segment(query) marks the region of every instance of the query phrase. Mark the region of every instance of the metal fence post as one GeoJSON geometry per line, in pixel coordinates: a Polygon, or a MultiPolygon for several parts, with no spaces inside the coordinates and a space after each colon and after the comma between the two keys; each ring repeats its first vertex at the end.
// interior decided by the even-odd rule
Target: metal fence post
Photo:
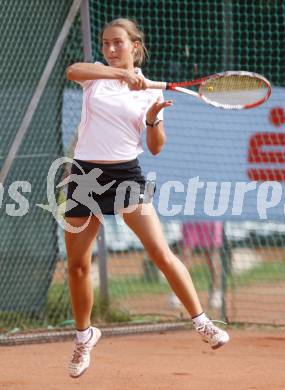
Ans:
{"type": "Polygon", "coordinates": [[[108,286],[107,265],[107,251],[105,237],[105,230],[103,225],[101,225],[97,239],[98,247],[98,254],[99,268],[100,290],[100,295],[103,300],[107,302],[109,297],[108,290],[108,286]]]}
{"type": "Polygon", "coordinates": [[[83,45],[84,61],[87,62],[92,62],[93,57],[92,56],[92,41],[91,36],[90,19],[89,4],[89,0],[82,0],[80,11],[81,17],[81,27],[83,39],[83,45]]]}
{"type": "MultiPolygon", "coordinates": [[[[105,226],[101,225],[97,238],[98,248],[99,275],[100,285],[100,295],[102,299],[108,301],[108,288],[107,265],[107,251],[105,239],[105,232],[104,227],[105,226]]],[[[83,39],[84,62],[92,62],[93,58],[92,53],[92,44],[90,23],[89,0],[82,0],[80,11],[81,15],[81,27],[83,39]]]]}

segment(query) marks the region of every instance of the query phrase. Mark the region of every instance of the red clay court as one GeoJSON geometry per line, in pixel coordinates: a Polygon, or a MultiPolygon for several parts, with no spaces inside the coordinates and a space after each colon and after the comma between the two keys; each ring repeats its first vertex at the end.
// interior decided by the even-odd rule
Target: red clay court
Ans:
{"type": "Polygon", "coordinates": [[[69,342],[7,347],[1,347],[1,369],[0,390],[70,390],[74,389],[91,390],[206,390],[285,390],[285,380],[284,361],[285,355],[284,346],[285,338],[283,330],[269,329],[260,330],[254,328],[245,330],[230,330],[231,342],[219,350],[213,351],[196,336],[192,330],[186,331],[165,332],[157,334],[148,334],[108,337],[103,338],[93,352],[91,366],[81,378],[75,380],[68,377],[66,368],[68,359],[72,351],[73,343],[69,342]]]}

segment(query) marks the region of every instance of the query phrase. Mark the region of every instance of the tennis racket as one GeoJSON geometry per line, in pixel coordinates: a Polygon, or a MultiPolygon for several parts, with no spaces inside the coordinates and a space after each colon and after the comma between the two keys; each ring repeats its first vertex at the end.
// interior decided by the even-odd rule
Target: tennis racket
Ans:
{"type": "Polygon", "coordinates": [[[198,98],[202,100],[206,103],[214,106],[226,109],[247,109],[257,107],[266,101],[269,97],[271,93],[271,87],[269,81],[264,77],[256,73],[241,71],[226,71],[228,72],[219,73],[191,81],[177,82],[172,83],[149,81],[149,88],[154,89],[172,90],[184,93],[198,98]],[[184,87],[193,87],[197,87],[196,91],[184,87]]]}

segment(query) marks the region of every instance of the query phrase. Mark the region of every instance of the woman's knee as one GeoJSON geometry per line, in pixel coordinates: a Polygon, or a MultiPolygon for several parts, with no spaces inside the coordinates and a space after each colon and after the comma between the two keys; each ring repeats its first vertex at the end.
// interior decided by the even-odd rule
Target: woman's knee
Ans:
{"type": "Polygon", "coordinates": [[[68,271],[70,277],[71,276],[78,277],[85,276],[91,272],[92,249],[92,247],[86,248],[79,245],[78,246],[74,245],[70,245],[69,247],[67,244],[68,271]]]}
{"type": "Polygon", "coordinates": [[[68,262],[68,270],[69,276],[74,277],[82,277],[88,275],[91,271],[91,263],[93,246],[96,235],[96,228],[91,230],[87,231],[80,234],[73,234],[65,231],[65,242],[67,254],[68,262]]]}
{"type": "Polygon", "coordinates": [[[81,277],[85,277],[91,273],[91,257],[89,261],[89,259],[75,258],[70,258],[69,256],[68,261],[68,273],[70,277],[75,277],[79,278],[81,277]]]}
{"type": "Polygon", "coordinates": [[[148,253],[150,257],[160,269],[169,268],[172,264],[173,259],[172,258],[170,248],[168,247],[152,246],[154,247],[148,248],[148,253]]]}

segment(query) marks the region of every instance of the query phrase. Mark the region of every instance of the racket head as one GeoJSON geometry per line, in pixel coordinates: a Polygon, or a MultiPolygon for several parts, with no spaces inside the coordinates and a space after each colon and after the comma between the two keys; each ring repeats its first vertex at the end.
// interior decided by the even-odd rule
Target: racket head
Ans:
{"type": "Polygon", "coordinates": [[[256,73],[243,71],[229,71],[220,73],[201,79],[201,83],[199,84],[198,93],[199,97],[207,103],[216,107],[227,109],[247,109],[256,107],[262,104],[270,97],[271,91],[271,87],[269,81],[264,77],[256,73]]]}

